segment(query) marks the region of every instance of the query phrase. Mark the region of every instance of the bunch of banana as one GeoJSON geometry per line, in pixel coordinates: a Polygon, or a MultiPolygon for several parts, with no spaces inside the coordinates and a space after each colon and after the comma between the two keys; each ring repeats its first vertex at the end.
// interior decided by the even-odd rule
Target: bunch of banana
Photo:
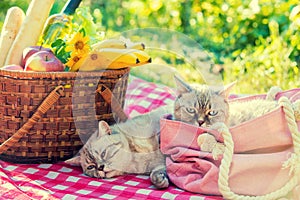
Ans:
{"type": "Polygon", "coordinates": [[[126,42],[122,40],[116,39],[106,39],[92,45],[92,48],[93,50],[97,50],[105,48],[109,48],[126,49],[124,48],[131,49],[135,49],[144,51],[145,49],[145,45],[143,43],[139,42],[134,42],[136,43],[131,42],[128,44],[126,44],[126,42]]]}
{"type": "Polygon", "coordinates": [[[144,50],[146,46],[142,43],[131,43],[128,45],[124,41],[116,39],[107,39],[92,45],[92,51],[87,55],[79,60],[71,69],[71,71],[94,71],[104,69],[118,69],[137,66],[151,62],[151,57],[144,50]]]}
{"type": "Polygon", "coordinates": [[[106,39],[92,45],[92,49],[95,50],[99,50],[105,48],[110,48],[125,49],[127,47],[126,42],[121,40],[115,39],[106,39]]]}

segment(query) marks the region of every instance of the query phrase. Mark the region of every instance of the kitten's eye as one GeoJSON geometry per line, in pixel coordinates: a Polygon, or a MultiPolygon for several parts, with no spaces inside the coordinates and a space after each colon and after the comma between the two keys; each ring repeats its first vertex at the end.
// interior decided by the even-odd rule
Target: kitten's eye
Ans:
{"type": "Polygon", "coordinates": [[[95,168],[95,165],[89,165],[87,168],[87,170],[91,170],[95,168]]]}
{"type": "Polygon", "coordinates": [[[187,112],[192,113],[196,113],[196,110],[194,108],[188,107],[186,108],[187,112]]]}
{"type": "Polygon", "coordinates": [[[218,113],[218,111],[214,110],[210,110],[208,113],[208,115],[213,116],[217,115],[218,113]]]}

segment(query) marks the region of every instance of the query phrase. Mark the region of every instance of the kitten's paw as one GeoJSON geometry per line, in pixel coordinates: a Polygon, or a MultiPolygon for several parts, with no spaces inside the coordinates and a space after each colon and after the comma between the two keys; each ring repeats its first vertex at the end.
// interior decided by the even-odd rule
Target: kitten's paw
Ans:
{"type": "Polygon", "coordinates": [[[217,142],[214,136],[210,134],[206,133],[199,135],[197,139],[197,142],[201,150],[207,152],[212,152],[214,148],[214,147],[217,143],[217,142]]]}
{"type": "Polygon", "coordinates": [[[209,152],[212,153],[213,159],[216,160],[217,160],[219,156],[223,154],[224,152],[225,147],[224,144],[217,142],[217,141],[213,135],[206,133],[199,135],[197,139],[197,142],[199,146],[201,151],[209,152]]]}
{"type": "Polygon", "coordinates": [[[165,168],[161,168],[159,169],[155,169],[151,172],[150,177],[152,183],[156,188],[161,189],[168,188],[169,186],[169,181],[165,168]]]}

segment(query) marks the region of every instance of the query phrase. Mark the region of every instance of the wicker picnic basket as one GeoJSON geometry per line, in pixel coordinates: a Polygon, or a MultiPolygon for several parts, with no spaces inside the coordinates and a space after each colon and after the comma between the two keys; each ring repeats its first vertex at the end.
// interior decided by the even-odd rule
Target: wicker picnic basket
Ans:
{"type": "Polygon", "coordinates": [[[122,110],[124,104],[129,72],[129,68],[124,69],[96,71],[90,72],[21,72],[4,70],[0,70],[0,159],[12,162],[21,163],[52,163],[70,158],[76,154],[84,142],[96,129],[99,120],[105,120],[110,124],[127,119],[122,110]]]}

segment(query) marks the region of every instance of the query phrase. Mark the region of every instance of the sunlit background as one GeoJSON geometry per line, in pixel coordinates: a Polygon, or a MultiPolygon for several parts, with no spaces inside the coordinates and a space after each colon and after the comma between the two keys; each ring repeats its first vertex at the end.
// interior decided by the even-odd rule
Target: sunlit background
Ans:
{"type": "MultiPolygon", "coordinates": [[[[298,0],[246,0],[242,1],[234,0],[203,0],[199,1],[183,0],[171,0],[167,1],[157,0],[109,0],[83,0],[81,4],[89,7],[99,30],[104,32],[107,37],[113,37],[131,29],[154,27],[170,29],[184,34],[201,45],[209,57],[215,64],[210,70],[214,73],[222,76],[225,84],[237,79],[238,83],[234,91],[238,93],[259,93],[266,92],[272,85],[277,85],[284,89],[290,89],[296,87],[300,87],[299,72],[300,57],[299,53],[300,47],[300,5],[298,0]]],[[[190,63],[185,62],[185,59],[174,54],[149,51],[153,58],[154,62],[167,64],[173,67],[188,80],[192,82],[201,82],[199,74],[194,73],[193,65],[197,65],[197,59],[207,59],[200,55],[192,55],[193,49],[188,52],[195,61],[190,63]]],[[[3,23],[7,9],[16,4],[26,11],[30,0],[0,0],[0,28],[3,23]]],[[[67,0],[57,0],[51,12],[53,14],[61,10],[67,0]]],[[[146,79],[151,79],[150,74],[141,70],[137,72],[132,72],[146,79]]],[[[168,47],[177,46],[175,39],[171,44],[164,44],[168,47]]],[[[155,41],[144,38],[146,45],[155,41]]],[[[143,40],[143,35],[138,36],[143,40]]],[[[164,80],[156,80],[164,83],[164,80]]]]}

